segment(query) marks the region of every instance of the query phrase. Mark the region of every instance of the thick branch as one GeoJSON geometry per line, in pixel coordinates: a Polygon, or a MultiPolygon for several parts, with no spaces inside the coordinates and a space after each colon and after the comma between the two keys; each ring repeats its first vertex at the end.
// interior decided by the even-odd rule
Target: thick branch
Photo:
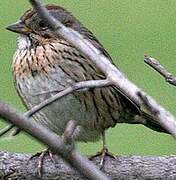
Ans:
{"type": "MultiPolygon", "coordinates": [[[[140,180],[147,179],[158,179],[163,180],[167,179],[172,180],[176,179],[176,156],[166,157],[149,157],[131,156],[123,157],[117,156],[117,159],[114,159],[107,157],[104,169],[104,171],[109,177],[109,175],[114,179],[123,179],[127,180],[136,179],[140,180]]],[[[30,155],[4,152],[0,152],[1,161],[0,162],[0,175],[3,176],[9,174],[9,178],[14,176],[19,177],[15,179],[21,179],[21,177],[26,177],[26,179],[37,179],[37,159],[34,159],[28,162],[30,155]]],[[[42,180],[55,179],[83,179],[78,173],[74,171],[68,166],[58,157],[54,156],[56,162],[55,166],[49,157],[45,157],[44,164],[42,180]]],[[[97,158],[92,161],[98,165],[101,159],[97,158]]]]}
{"type": "MultiPolygon", "coordinates": [[[[7,105],[3,103],[0,103],[0,117],[5,118],[3,119],[8,120],[12,123],[24,130],[32,136],[49,147],[52,151],[56,153],[61,157],[76,170],[85,177],[92,179],[99,180],[99,178],[105,180],[109,179],[106,176],[84,157],[79,154],[74,148],[74,146],[69,145],[65,144],[63,140],[57,135],[53,132],[41,125],[32,120],[27,119],[26,117],[18,113],[7,105]]],[[[2,159],[0,155],[0,163],[2,159]]]]}
{"type": "Polygon", "coordinates": [[[99,68],[104,72],[113,85],[117,87],[121,93],[125,95],[140,108],[145,109],[145,106],[143,106],[143,100],[137,95],[140,93],[148,99],[151,103],[150,103],[159,112],[160,112],[160,116],[157,116],[157,120],[160,125],[162,126],[175,137],[176,137],[176,120],[174,116],[170,113],[168,112],[162,107],[152,98],[145,93],[140,90],[137,86],[130,81],[111,63],[107,57],[106,57],[87,40],[80,34],[74,31],[73,29],[67,28],[61,23],[49,15],[48,11],[44,7],[39,0],[29,0],[42,18],[49,24],[55,34],[59,37],[63,37],[64,39],[72,44],[82,52],[99,68]]]}
{"type": "Polygon", "coordinates": [[[146,63],[154,69],[161,75],[165,78],[166,82],[167,82],[175,86],[176,86],[176,77],[166,70],[157,60],[149,56],[145,56],[144,58],[144,62],[146,63]]]}

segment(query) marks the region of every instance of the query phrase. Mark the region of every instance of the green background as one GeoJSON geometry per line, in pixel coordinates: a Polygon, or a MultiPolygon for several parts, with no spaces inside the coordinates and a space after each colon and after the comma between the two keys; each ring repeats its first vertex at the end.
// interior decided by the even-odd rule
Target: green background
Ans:
{"type": "MultiPolygon", "coordinates": [[[[175,0],[112,0],[51,0],[44,3],[55,3],[64,6],[76,16],[88,27],[93,31],[111,55],[115,62],[126,75],[134,82],[157,100],[163,106],[176,115],[175,109],[176,95],[175,97],[176,90],[173,86],[166,84],[163,79],[143,62],[143,55],[147,54],[158,59],[169,71],[176,74],[176,35],[176,20],[175,16],[176,2],[175,0]]],[[[128,154],[145,155],[170,155],[176,153],[176,144],[171,136],[155,132],[140,125],[117,124],[115,128],[107,130],[107,143],[111,152],[120,155],[128,154]]],[[[22,111],[26,111],[20,100],[13,86],[11,71],[11,67],[12,57],[16,47],[16,34],[6,31],[5,28],[8,24],[15,22],[25,10],[29,8],[30,6],[27,0],[8,0],[4,1],[0,0],[0,100],[5,101],[22,111]]],[[[0,150],[5,150],[19,152],[34,152],[42,150],[43,146],[33,139],[23,133],[15,137],[5,137],[0,139],[0,150]]],[[[80,151],[87,154],[92,154],[99,150],[101,146],[101,142],[96,143],[79,144],[80,151]]],[[[1,127],[5,126],[4,122],[0,122],[1,127]]]]}

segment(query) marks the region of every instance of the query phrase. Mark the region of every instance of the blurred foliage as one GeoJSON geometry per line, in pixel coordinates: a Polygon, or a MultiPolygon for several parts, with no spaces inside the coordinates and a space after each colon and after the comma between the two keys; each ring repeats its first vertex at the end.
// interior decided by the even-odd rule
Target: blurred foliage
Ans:
{"type": "MultiPolygon", "coordinates": [[[[57,4],[65,7],[81,20],[87,27],[93,31],[106,48],[120,68],[130,79],[152,96],[161,104],[174,114],[176,115],[175,109],[176,95],[175,97],[176,88],[165,83],[163,79],[159,75],[144,64],[143,59],[144,54],[150,55],[156,58],[171,72],[176,74],[175,68],[176,66],[176,39],[175,35],[176,27],[176,19],[175,15],[176,1],[170,0],[166,1],[160,0],[115,0],[99,0],[95,1],[89,0],[76,0],[72,1],[68,0],[46,0],[45,3],[57,4]]],[[[110,151],[116,154],[166,155],[176,154],[176,144],[171,136],[155,132],[139,125],[118,124],[115,128],[108,130],[107,137],[107,141],[110,151]]],[[[1,63],[0,68],[0,84],[1,82],[0,95],[1,101],[5,101],[22,111],[26,111],[20,100],[14,88],[11,72],[11,64],[13,55],[16,47],[16,35],[5,30],[7,25],[16,21],[30,5],[27,0],[8,0],[4,1],[0,0],[0,59],[1,63]]],[[[34,152],[39,151],[44,148],[37,141],[23,133],[15,137],[5,137],[0,139],[0,150],[4,150],[20,152],[34,152]]],[[[94,153],[99,150],[101,146],[101,142],[96,143],[79,143],[80,150],[84,153],[94,153]]],[[[4,127],[6,124],[2,122],[0,127],[4,127]]]]}

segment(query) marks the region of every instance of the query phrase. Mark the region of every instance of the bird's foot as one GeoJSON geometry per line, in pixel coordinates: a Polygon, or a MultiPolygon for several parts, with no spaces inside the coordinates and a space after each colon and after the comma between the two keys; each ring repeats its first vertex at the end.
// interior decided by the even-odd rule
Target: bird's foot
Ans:
{"type": "Polygon", "coordinates": [[[96,154],[90,157],[89,156],[89,160],[93,160],[95,158],[100,156],[100,169],[103,169],[105,164],[106,158],[106,157],[110,157],[111,158],[116,159],[115,155],[114,155],[108,151],[108,149],[105,145],[102,150],[96,154]]]}
{"type": "Polygon", "coordinates": [[[49,155],[50,158],[53,163],[55,164],[55,161],[53,157],[53,153],[48,149],[46,149],[41,152],[39,152],[31,156],[28,161],[29,161],[36,157],[38,158],[38,162],[37,171],[39,176],[41,177],[42,175],[42,170],[45,156],[49,155]]]}

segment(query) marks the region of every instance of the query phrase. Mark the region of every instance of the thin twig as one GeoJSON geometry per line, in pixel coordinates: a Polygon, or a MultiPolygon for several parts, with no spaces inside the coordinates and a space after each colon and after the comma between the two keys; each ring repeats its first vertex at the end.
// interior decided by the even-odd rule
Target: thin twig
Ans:
{"type": "MultiPolygon", "coordinates": [[[[142,92],[137,86],[130,81],[110,62],[108,58],[103,55],[100,50],[96,49],[91,42],[90,42],[82,36],[82,35],[70,28],[66,28],[63,24],[52,17],[41,3],[39,0],[29,0],[33,6],[37,11],[41,17],[42,18],[49,24],[51,28],[58,37],[61,37],[73,45],[82,52],[104,73],[112,83],[113,85],[117,87],[119,91],[131,100],[137,106],[143,109],[143,102],[139,96],[138,97],[138,92],[142,92]]],[[[162,110],[162,116],[160,116],[156,119],[158,123],[175,137],[176,137],[176,120],[174,116],[162,107],[152,98],[146,94],[145,95],[149,101],[152,101],[151,105],[157,106],[159,107],[154,107],[160,111],[162,110]],[[169,127],[167,122],[173,122],[169,125],[169,127]]]]}
{"type": "MultiPolygon", "coordinates": [[[[147,96],[142,92],[139,91],[137,94],[139,98],[140,98],[143,103],[143,105],[149,112],[150,110],[151,116],[152,114],[155,118],[160,119],[160,122],[161,126],[166,128],[166,130],[172,129],[172,125],[173,127],[175,126],[175,122],[172,121],[172,119],[168,118],[167,117],[167,112],[164,111],[164,107],[162,110],[162,107],[157,108],[159,107],[157,107],[158,105],[154,103],[156,102],[149,100],[147,96]],[[163,117],[166,117],[166,119],[163,119],[163,117]]],[[[168,114],[169,117],[171,115],[169,114],[168,114]]]]}
{"type": "MultiPolygon", "coordinates": [[[[75,91],[76,91],[87,88],[89,89],[90,88],[101,87],[108,86],[110,85],[110,81],[107,79],[103,79],[105,80],[96,80],[84,81],[76,83],[73,85],[60,92],[44,101],[39,104],[35,106],[31,109],[25,113],[23,114],[28,118],[30,117],[39,111],[43,108],[54,102],[63,97],[75,91]]],[[[0,136],[4,135],[5,134],[9,131],[14,127],[14,125],[10,125],[4,128],[0,131],[0,136]]],[[[13,135],[17,134],[16,131],[19,131],[18,128],[11,134],[13,135]]]]}
{"type": "Polygon", "coordinates": [[[0,136],[2,136],[7,133],[14,127],[16,127],[12,124],[9,125],[3,128],[0,132],[0,136]]]}
{"type": "Polygon", "coordinates": [[[51,148],[52,151],[56,153],[60,156],[76,170],[85,177],[89,179],[94,179],[98,180],[101,179],[105,180],[109,179],[108,177],[104,175],[101,171],[97,169],[95,165],[82,156],[74,149],[70,149],[70,146],[67,146],[61,138],[56,134],[52,131],[45,127],[39,124],[33,120],[30,120],[23,115],[19,113],[15,112],[17,111],[6,104],[1,102],[0,103],[0,116],[4,119],[11,122],[12,123],[24,130],[31,135],[36,138],[41,142],[47,145],[51,148]]]}
{"type": "Polygon", "coordinates": [[[103,87],[108,86],[110,85],[110,81],[107,79],[103,80],[96,80],[84,81],[76,83],[73,85],[60,92],[44,101],[38,105],[34,106],[31,110],[27,111],[24,115],[27,117],[30,117],[31,116],[43,108],[63,97],[69,94],[82,89],[87,88],[103,87]]]}
{"type": "Polygon", "coordinates": [[[158,61],[155,59],[149,56],[145,55],[144,58],[144,62],[148,64],[148,65],[154,69],[161,75],[165,78],[166,82],[167,82],[175,86],[176,86],[176,77],[166,70],[165,67],[160,64],[159,61],[158,61]]]}

